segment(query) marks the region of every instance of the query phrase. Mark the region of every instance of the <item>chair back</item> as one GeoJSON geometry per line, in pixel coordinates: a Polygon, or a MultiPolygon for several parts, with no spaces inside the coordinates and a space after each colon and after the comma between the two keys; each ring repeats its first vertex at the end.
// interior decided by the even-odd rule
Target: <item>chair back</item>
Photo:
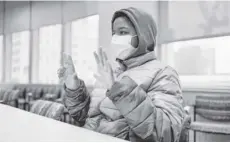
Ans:
{"type": "Polygon", "coordinates": [[[223,96],[217,95],[213,96],[209,95],[198,95],[197,97],[196,95],[195,103],[193,107],[193,117],[192,122],[190,127],[194,138],[190,141],[203,142],[207,142],[211,141],[218,142],[222,142],[229,141],[230,139],[230,96],[223,96]]]}
{"type": "Polygon", "coordinates": [[[62,105],[62,104],[50,101],[42,100],[38,100],[34,102],[31,108],[30,112],[43,116],[57,120],[60,120],[63,114],[64,110],[64,105],[62,105]]]}
{"type": "Polygon", "coordinates": [[[19,97],[19,90],[5,89],[0,89],[0,102],[3,104],[7,104],[12,106],[17,107],[17,101],[19,97]]]}

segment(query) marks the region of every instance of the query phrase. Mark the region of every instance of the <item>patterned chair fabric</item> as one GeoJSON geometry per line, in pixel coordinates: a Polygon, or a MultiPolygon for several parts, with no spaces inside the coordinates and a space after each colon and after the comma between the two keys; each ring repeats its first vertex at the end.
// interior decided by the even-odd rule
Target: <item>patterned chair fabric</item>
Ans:
{"type": "Polygon", "coordinates": [[[229,141],[230,139],[230,96],[224,95],[225,96],[214,95],[216,96],[206,95],[198,95],[196,97],[194,105],[191,106],[192,110],[192,121],[190,127],[191,134],[193,138],[190,139],[191,142],[207,142],[211,141],[218,142],[222,142],[229,141]]]}
{"type": "MultiPolygon", "coordinates": [[[[54,97],[57,98],[60,96],[61,87],[60,85],[56,85],[38,84],[15,84],[13,87],[13,89],[19,89],[20,91],[20,93],[18,103],[18,108],[28,111],[30,111],[30,108],[34,101],[36,100],[43,99],[45,93],[46,94],[55,94],[54,97]]],[[[5,84],[4,86],[6,86],[5,84]]]]}
{"type": "Polygon", "coordinates": [[[38,100],[36,101],[35,101],[31,108],[30,112],[43,116],[57,120],[61,120],[62,114],[63,116],[64,109],[64,105],[63,105],[59,103],[48,101],[42,100],[38,100]]]}
{"type": "Polygon", "coordinates": [[[5,89],[0,89],[0,101],[1,103],[10,105],[15,107],[19,106],[17,104],[17,102],[19,95],[19,90],[5,89]]]}
{"type": "Polygon", "coordinates": [[[198,96],[196,97],[195,110],[196,114],[197,114],[207,119],[218,121],[230,121],[230,96],[198,96]]]}
{"type": "MultiPolygon", "coordinates": [[[[21,109],[28,111],[31,111],[35,109],[31,107],[34,106],[35,106],[35,102],[37,102],[37,100],[47,100],[61,104],[63,104],[63,102],[62,100],[65,95],[66,94],[64,90],[63,85],[53,84],[55,85],[43,84],[0,84],[0,89],[2,88],[4,89],[19,90],[19,93],[17,102],[17,106],[20,110],[21,109]]],[[[61,121],[78,126],[78,123],[74,121],[74,120],[69,114],[67,110],[64,110],[61,121]]],[[[91,92],[93,89],[93,87],[87,87],[88,91],[91,92]]],[[[42,116],[52,116],[47,114],[42,116]]],[[[49,105],[44,105],[45,107],[49,105]]]]}
{"type": "Polygon", "coordinates": [[[19,90],[11,90],[1,89],[0,92],[0,100],[7,101],[12,101],[17,100],[17,99],[19,95],[19,90]]]}

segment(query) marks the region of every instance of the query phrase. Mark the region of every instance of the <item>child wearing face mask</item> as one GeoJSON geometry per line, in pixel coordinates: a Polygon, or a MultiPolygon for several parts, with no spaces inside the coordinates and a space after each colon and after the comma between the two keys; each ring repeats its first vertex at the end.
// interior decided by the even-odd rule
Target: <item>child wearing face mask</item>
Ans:
{"type": "Polygon", "coordinates": [[[131,36],[133,35],[115,35],[115,33],[112,37],[110,48],[110,52],[113,54],[110,57],[110,63],[112,63],[115,74],[117,76],[122,72],[126,69],[125,68],[123,64],[121,59],[124,59],[126,55],[131,55],[134,50],[135,52],[135,47],[133,47],[132,42],[133,38],[137,37],[137,35],[131,36]]]}
{"type": "Polygon", "coordinates": [[[107,58],[106,54],[100,49],[98,53],[95,53],[95,57],[98,64],[99,73],[95,76],[100,83],[106,85],[102,88],[96,88],[89,94],[84,83],[74,72],[65,76],[63,73],[64,69],[59,69],[59,77],[64,77],[64,86],[66,94],[63,100],[66,107],[73,118],[80,123],[82,127],[105,134],[131,141],[179,141],[180,136],[185,113],[183,109],[183,105],[182,93],[179,78],[177,72],[172,68],[159,62],[155,55],[154,50],[156,43],[157,28],[154,21],[150,15],[141,10],[133,8],[122,9],[114,13],[112,20],[112,28],[113,34],[109,50],[112,54],[107,58]]]}

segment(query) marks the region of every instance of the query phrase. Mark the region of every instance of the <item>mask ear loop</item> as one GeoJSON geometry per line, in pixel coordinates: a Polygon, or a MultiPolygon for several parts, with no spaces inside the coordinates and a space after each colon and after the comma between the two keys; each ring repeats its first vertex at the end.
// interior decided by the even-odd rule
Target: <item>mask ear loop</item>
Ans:
{"type": "Polygon", "coordinates": [[[132,36],[130,45],[131,44],[134,48],[137,48],[139,43],[139,40],[137,35],[133,35],[135,36],[132,36]],[[137,43],[137,47],[136,45],[134,46],[133,42],[134,44],[134,38],[136,38],[137,43]]]}

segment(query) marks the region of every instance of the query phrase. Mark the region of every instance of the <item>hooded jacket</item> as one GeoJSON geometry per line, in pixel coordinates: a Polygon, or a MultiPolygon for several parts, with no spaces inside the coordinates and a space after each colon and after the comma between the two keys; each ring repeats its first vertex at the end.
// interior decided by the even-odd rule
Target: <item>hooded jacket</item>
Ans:
{"type": "Polygon", "coordinates": [[[95,88],[90,94],[88,91],[83,81],[81,79],[81,86],[73,92],[65,87],[65,90],[67,94],[64,98],[64,104],[73,118],[82,124],[83,127],[98,132],[131,141],[178,141],[180,136],[183,121],[185,114],[183,107],[182,93],[180,83],[177,72],[172,68],[163,64],[157,60],[154,54],[154,48],[156,41],[156,26],[151,16],[140,10],[133,8],[118,10],[114,15],[112,21],[121,15],[127,16],[133,24],[137,32],[139,40],[138,46],[132,54],[126,56],[123,61],[127,68],[127,70],[120,74],[118,78],[109,91],[103,89],[95,88]]]}

